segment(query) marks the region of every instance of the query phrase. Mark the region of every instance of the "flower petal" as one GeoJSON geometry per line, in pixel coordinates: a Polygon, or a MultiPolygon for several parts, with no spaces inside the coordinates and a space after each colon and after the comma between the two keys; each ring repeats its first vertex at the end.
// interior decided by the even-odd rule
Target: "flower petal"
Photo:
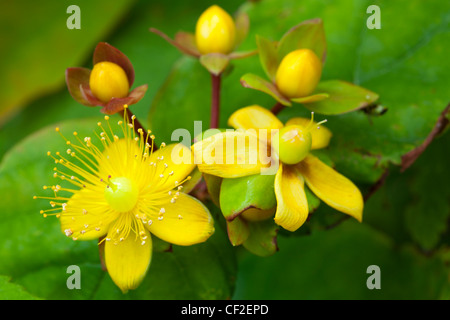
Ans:
{"type": "MultiPolygon", "coordinates": [[[[322,125],[318,127],[316,122],[313,122],[313,126],[310,131],[312,138],[312,143],[311,148],[312,150],[319,149],[327,147],[332,136],[332,132],[327,128],[322,125]]],[[[311,119],[296,117],[298,118],[293,118],[287,121],[286,126],[293,125],[299,125],[305,127],[309,125],[311,119]]]]}
{"type": "Polygon", "coordinates": [[[195,143],[192,147],[195,162],[201,172],[225,178],[235,178],[254,174],[258,174],[268,168],[272,160],[267,153],[267,144],[259,140],[254,129],[245,131],[232,131],[222,132],[195,143]]]}
{"type": "Polygon", "coordinates": [[[192,44],[192,40],[191,36],[187,33],[176,34],[175,40],[174,40],[161,31],[155,28],[150,28],[149,31],[158,35],[175,47],[183,53],[197,58],[201,55],[200,54],[195,44],[195,49],[192,44]]]}
{"type": "Polygon", "coordinates": [[[109,211],[106,201],[102,207],[102,195],[100,195],[95,191],[87,189],[82,189],[73,195],[67,203],[60,217],[61,227],[62,232],[75,239],[82,240],[88,240],[97,239],[107,234],[107,232],[112,221],[115,220],[115,215],[109,211]],[[92,202],[92,199],[99,199],[99,201],[92,202]]]}
{"type": "Polygon", "coordinates": [[[362,195],[360,191],[350,180],[322,162],[316,156],[308,155],[303,161],[296,165],[297,168],[304,178],[308,186],[314,194],[330,206],[341,212],[348,214],[361,222],[364,203],[362,195]]]}
{"type": "Polygon", "coordinates": [[[309,213],[308,205],[304,189],[304,180],[298,173],[293,166],[290,166],[281,164],[275,178],[275,192],[277,200],[277,208],[274,219],[277,224],[290,231],[296,231],[306,220],[309,213]]]}
{"type": "Polygon", "coordinates": [[[146,84],[139,86],[134,89],[129,93],[128,97],[134,98],[133,99],[130,103],[130,104],[134,104],[140,101],[144,96],[148,88],[148,85],[146,84]]]}
{"type": "Polygon", "coordinates": [[[257,105],[247,106],[236,111],[230,116],[228,120],[228,124],[236,129],[276,129],[280,129],[283,127],[283,123],[271,112],[267,109],[257,105]]]}
{"type": "Polygon", "coordinates": [[[66,69],[65,76],[66,82],[69,92],[74,99],[75,100],[80,103],[87,106],[93,106],[84,96],[80,90],[80,85],[89,85],[89,81],[90,75],[91,70],[86,68],[80,68],[70,68],[66,69]]]}
{"type": "Polygon", "coordinates": [[[186,179],[187,176],[194,170],[195,166],[192,153],[190,149],[179,142],[178,144],[171,144],[154,151],[149,158],[150,163],[151,162],[157,163],[156,167],[155,176],[161,177],[160,184],[154,186],[155,188],[162,189],[174,189],[176,185],[186,179]]]}
{"type": "MultiPolygon", "coordinates": [[[[188,51],[189,53],[190,54],[198,57],[201,56],[201,55],[196,45],[195,35],[194,34],[189,32],[180,31],[175,34],[174,41],[181,48],[188,51]]],[[[154,33],[158,34],[157,32],[154,33]]]]}
{"type": "Polygon", "coordinates": [[[89,106],[105,106],[105,104],[94,96],[90,88],[88,83],[81,83],[79,87],[80,93],[83,99],[87,101],[88,103],[84,105],[89,106]]]}
{"type": "Polygon", "coordinates": [[[108,61],[116,64],[120,66],[125,72],[127,76],[130,88],[134,82],[135,74],[134,69],[131,62],[126,55],[116,48],[105,42],[100,42],[96,47],[93,56],[93,63],[94,65],[100,62],[104,61],[108,61]]]}
{"type": "MultiPolygon", "coordinates": [[[[144,230],[146,238],[144,241],[131,230],[128,236],[122,241],[105,241],[105,261],[108,272],[115,284],[125,293],[130,289],[134,289],[137,288],[143,279],[147,271],[151,261],[152,251],[152,244],[151,237],[148,231],[144,230]]],[[[113,238],[116,228],[113,227],[108,234],[107,238],[113,238]]]]}
{"type": "Polygon", "coordinates": [[[129,97],[125,97],[123,98],[113,98],[108,102],[106,104],[100,111],[105,114],[110,115],[112,115],[120,111],[124,110],[124,105],[128,105],[132,104],[133,98],[129,97]]]}
{"type": "Polygon", "coordinates": [[[172,244],[185,246],[200,243],[205,241],[214,233],[213,219],[208,209],[198,200],[184,193],[179,193],[176,200],[171,202],[169,197],[159,212],[149,217],[151,222],[146,224],[147,229],[153,234],[159,238],[172,244]]]}

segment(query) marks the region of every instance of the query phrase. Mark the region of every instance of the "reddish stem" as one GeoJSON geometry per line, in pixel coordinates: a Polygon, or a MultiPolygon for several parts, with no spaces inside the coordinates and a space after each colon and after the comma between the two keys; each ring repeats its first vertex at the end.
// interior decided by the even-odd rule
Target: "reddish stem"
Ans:
{"type": "Polygon", "coordinates": [[[211,114],[210,128],[218,128],[219,124],[220,106],[220,94],[221,78],[221,74],[217,75],[211,74],[212,88],[211,114]]]}
{"type": "MultiPolygon", "coordinates": [[[[138,130],[141,129],[144,133],[144,139],[146,139],[148,134],[149,134],[146,129],[145,129],[137,118],[138,117],[135,117],[134,122],[134,128],[135,132],[139,135],[139,134],[138,130]]],[[[126,109],[128,119],[131,119],[134,114],[133,113],[130,109],[129,107],[122,110],[122,117],[126,116],[125,115],[124,113],[126,109]]],[[[148,143],[151,144],[152,142],[152,140],[149,136],[148,138],[148,143]]],[[[156,145],[156,143],[153,148],[154,151],[158,149],[156,145]]]]}
{"type": "Polygon", "coordinates": [[[272,107],[271,112],[275,115],[276,115],[280,112],[285,108],[285,106],[279,102],[278,102],[272,107]]]}

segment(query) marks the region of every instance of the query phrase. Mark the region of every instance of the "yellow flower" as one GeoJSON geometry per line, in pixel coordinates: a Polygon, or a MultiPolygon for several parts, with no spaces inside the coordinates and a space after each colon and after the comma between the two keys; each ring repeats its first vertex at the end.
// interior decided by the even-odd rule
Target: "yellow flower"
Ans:
{"type": "Polygon", "coordinates": [[[280,92],[289,99],[300,98],[310,95],[315,89],[320,80],[322,69],[322,63],[315,53],[309,49],[298,49],[287,54],[282,60],[276,72],[275,81],[280,92]]]}
{"type": "MultiPolygon", "coordinates": [[[[274,134],[271,139],[260,134],[259,141],[272,141],[274,145],[270,146],[272,151],[271,157],[279,160],[279,165],[276,173],[274,185],[277,204],[274,220],[278,224],[289,231],[295,231],[305,222],[309,213],[307,200],[304,189],[305,182],[315,195],[330,206],[353,217],[362,222],[363,199],[360,191],[351,181],[324,163],[308,151],[327,147],[332,135],[331,131],[310,119],[300,118],[293,118],[284,125],[280,120],[267,109],[255,105],[238,110],[230,116],[228,124],[236,129],[273,129],[274,134]]],[[[200,171],[226,178],[243,176],[255,174],[255,168],[249,170],[234,163],[223,164],[209,163],[202,163],[199,167],[200,171]]],[[[251,145],[241,146],[237,145],[236,153],[244,153],[240,149],[244,147],[248,148],[247,153],[257,152],[258,145],[251,145]]],[[[193,147],[195,156],[195,151],[205,146],[211,148],[210,144],[203,144],[199,141],[193,147]]],[[[212,137],[220,135],[226,136],[224,132],[212,137]]],[[[260,164],[259,169],[264,167],[260,164]]]]}
{"type": "Polygon", "coordinates": [[[104,258],[107,269],[112,279],[123,292],[137,288],[149,268],[152,254],[152,234],[163,240],[173,244],[184,246],[205,242],[214,231],[213,220],[207,208],[199,201],[183,192],[182,184],[191,178],[187,175],[196,167],[192,163],[190,150],[180,144],[165,145],[153,152],[153,137],[139,129],[139,135],[134,132],[134,116],[129,120],[125,111],[124,121],[119,121],[123,134],[122,138],[115,134],[109,121],[109,117],[105,115],[106,125],[98,122],[101,132],[97,135],[99,143],[95,144],[91,137],[80,138],[75,131],[73,141],[64,138],[68,146],[67,155],[57,152],[55,156],[48,151],[48,155],[54,158],[55,163],[64,168],[54,167],[54,176],[70,183],[72,187],[63,187],[59,185],[43,186],[54,192],[52,197],[36,197],[50,200],[51,209],[40,211],[45,216],[52,214],[60,218],[62,232],[74,240],[89,240],[103,238],[105,251],[104,258]],[[149,136],[152,140],[151,145],[148,141],[149,136]],[[180,163],[180,159],[188,160],[180,163]]]}
{"type": "Polygon", "coordinates": [[[225,11],[217,5],[213,5],[203,12],[197,22],[195,36],[197,47],[201,54],[216,53],[228,54],[233,50],[236,44],[236,27],[232,17],[225,11]]]}

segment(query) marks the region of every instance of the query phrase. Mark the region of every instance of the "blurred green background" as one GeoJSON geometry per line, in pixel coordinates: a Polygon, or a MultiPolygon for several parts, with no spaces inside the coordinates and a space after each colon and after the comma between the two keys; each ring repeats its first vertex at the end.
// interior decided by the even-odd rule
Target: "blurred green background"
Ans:
{"type": "MultiPolygon", "coordinates": [[[[440,134],[410,168],[401,173],[402,156],[422,145],[450,101],[450,65],[448,57],[450,38],[450,5],[444,1],[379,1],[349,0],[331,1],[265,0],[250,2],[234,0],[189,2],[179,0],[151,1],[19,1],[0,2],[0,63],[2,68],[0,92],[0,278],[0,299],[353,299],[450,299],[450,213],[449,134],[440,134]],[[192,131],[194,119],[209,123],[210,86],[208,73],[197,61],[186,57],[147,29],[154,27],[173,37],[178,30],[193,32],[198,16],[211,4],[218,4],[232,14],[242,5],[250,16],[250,33],[240,49],[255,49],[255,34],[277,40],[290,28],[305,20],[318,17],[324,20],[328,49],[323,78],[348,80],[376,92],[388,112],[381,116],[371,116],[361,111],[328,118],[328,125],[335,135],[326,153],[338,171],[352,179],[366,196],[381,177],[387,177],[384,184],[366,201],[363,224],[347,219],[332,228],[327,227],[342,220],[343,216],[322,204],[305,225],[295,234],[280,230],[277,239],[279,252],[268,258],[254,256],[241,247],[233,248],[226,237],[219,211],[211,205],[217,221],[216,233],[207,243],[187,248],[175,247],[172,252],[155,252],[148,275],[139,289],[123,295],[101,269],[96,242],[72,242],[60,233],[57,219],[44,219],[38,214],[45,202],[33,201],[31,196],[42,192],[42,184],[51,183],[52,164],[45,155],[46,151],[65,147],[53,130],[57,122],[66,131],[91,132],[100,116],[99,109],[84,107],[71,98],[64,84],[64,69],[76,66],[92,67],[92,54],[97,42],[106,41],[126,54],[133,63],[136,74],[135,86],[146,83],[150,86],[145,98],[131,108],[140,120],[155,132],[159,141],[169,142],[172,130],[182,127],[192,131]],[[82,269],[82,290],[68,290],[66,268],[74,263],[82,269]],[[67,7],[74,4],[81,8],[81,30],[70,30],[66,27],[67,7]],[[381,29],[368,30],[366,8],[374,3],[381,8],[381,29]],[[369,265],[378,265],[381,271],[381,289],[369,290],[366,285],[369,265]]],[[[256,104],[270,108],[274,103],[269,96],[241,87],[239,77],[248,72],[265,76],[257,57],[234,61],[233,67],[223,80],[221,124],[225,127],[228,116],[239,107],[256,104]]],[[[298,105],[281,113],[281,119],[308,114],[305,109],[298,105]]]]}

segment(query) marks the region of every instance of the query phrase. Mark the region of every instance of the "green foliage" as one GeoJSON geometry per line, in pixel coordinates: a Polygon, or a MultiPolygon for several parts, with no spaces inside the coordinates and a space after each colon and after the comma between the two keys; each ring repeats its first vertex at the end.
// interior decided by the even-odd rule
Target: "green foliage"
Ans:
{"type": "Polygon", "coordinates": [[[273,208],[276,206],[276,202],[274,190],[274,175],[253,175],[250,176],[232,179],[224,179],[222,182],[220,192],[220,206],[224,217],[230,220],[249,208],[255,208],[263,210],[268,210],[273,208]]]}

